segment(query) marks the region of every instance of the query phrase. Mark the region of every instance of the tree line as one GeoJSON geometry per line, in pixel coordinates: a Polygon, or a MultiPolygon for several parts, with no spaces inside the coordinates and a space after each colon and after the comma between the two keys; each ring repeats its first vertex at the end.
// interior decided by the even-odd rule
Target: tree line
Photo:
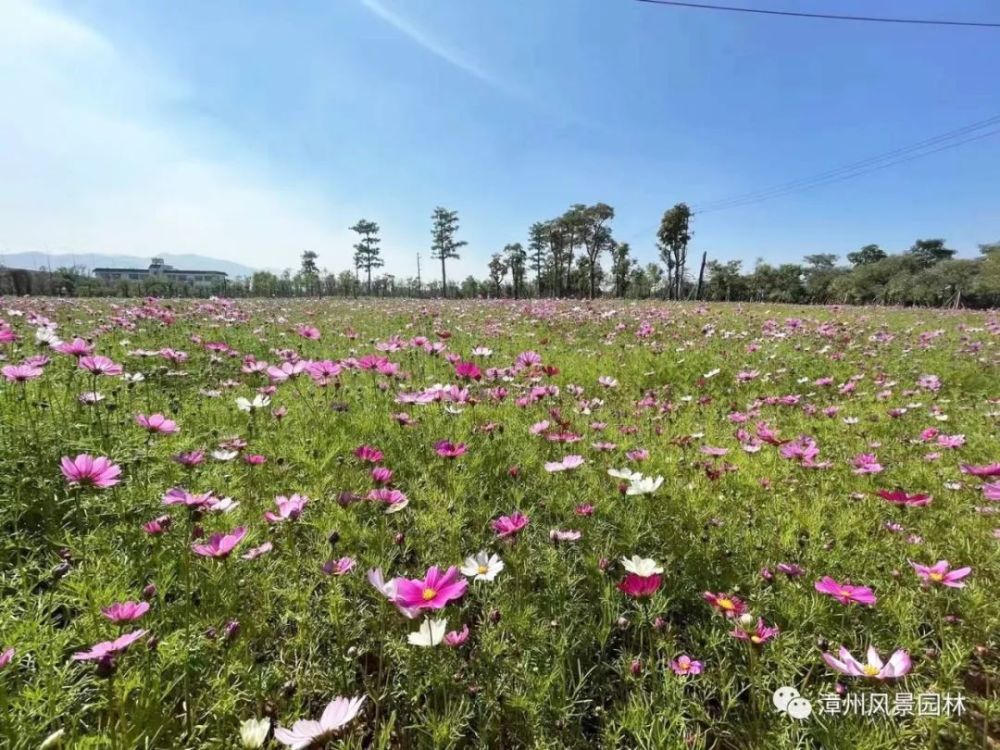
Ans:
{"type": "Polygon", "coordinates": [[[339,296],[491,298],[613,298],[692,300],[990,307],[1000,306],[1000,243],[981,245],[979,258],[958,259],[943,239],[917,239],[909,249],[891,254],[873,243],[846,254],[846,264],[834,253],[807,254],[800,263],[771,264],[758,259],[751,269],[744,269],[742,260],[709,259],[705,251],[689,265],[693,211],[683,202],[664,211],[654,237],[659,262],[642,263],[634,257],[629,243],[617,240],[613,234],[614,208],[602,202],[573,205],[557,217],[531,224],[525,242],[513,241],[491,255],[484,278],[469,276],[459,282],[448,277],[448,262],[458,259],[467,242],[458,238],[460,228],[458,212],[437,206],[431,217],[429,278],[423,278],[419,254],[416,276],[403,278],[384,271],[379,224],[363,218],[349,229],[357,235],[351,267],[334,274],[318,267],[318,254],[310,249],[302,253],[299,269],[280,272],[257,271],[248,279],[233,279],[207,288],[152,279],[106,283],[71,268],[52,272],[0,271],[0,293],[63,294],[73,296],[203,296],[260,297],[339,296]]]}

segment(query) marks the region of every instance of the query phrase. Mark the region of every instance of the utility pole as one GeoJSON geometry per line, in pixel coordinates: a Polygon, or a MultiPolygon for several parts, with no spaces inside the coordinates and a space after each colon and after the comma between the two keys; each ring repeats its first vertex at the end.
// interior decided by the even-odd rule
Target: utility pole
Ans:
{"type": "Polygon", "coordinates": [[[704,275],[707,257],[707,251],[704,251],[702,259],[698,279],[696,298],[700,301],[702,298],[704,275]]]}
{"type": "Polygon", "coordinates": [[[418,298],[422,296],[421,269],[420,262],[420,253],[418,252],[416,256],[417,260],[417,296],[418,298]]]}

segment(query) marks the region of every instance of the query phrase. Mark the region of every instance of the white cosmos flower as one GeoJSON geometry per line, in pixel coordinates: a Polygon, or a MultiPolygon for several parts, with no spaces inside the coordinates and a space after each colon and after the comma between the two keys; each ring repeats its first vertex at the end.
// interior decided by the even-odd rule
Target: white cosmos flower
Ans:
{"type": "Polygon", "coordinates": [[[124,373],[121,377],[125,382],[132,383],[136,383],[144,381],[144,375],[140,372],[135,373],[124,373]]]}
{"type": "Polygon", "coordinates": [[[319,720],[300,720],[295,722],[290,730],[279,726],[275,731],[275,739],[293,750],[302,750],[315,746],[323,746],[331,739],[348,723],[356,717],[365,699],[364,695],[358,698],[337,697],[327,706],[319,720]]]}
{"type": "Polygon", "coordinates": [[[212,452],[212,457],[220,461],[230,461],[238,456],[238,451],[229,451],[220,449],[212,452]]]}
{"type": "Polygon", "coordinates": [[[209,508],[210,511],[224,513],[230,512],[239,506],[239,502],[234,500],[230,497],[224,497],[213,504],[209,508]]]}
{"type": "Polygon", "coordinates": [[[631,558],[622,558],[622,563],[625,570],[638,576],[642,577],[646,577],[663,573],[663,568],[652,559],[642,558],[634,554],[631,558]]]}
{"type": "Polygon", "coordinates": [[[237,397],[236,402],[239,411],[250,412],[256,409],[267,407],[270,403],[270,398],[261,394],[257,394],[252,401],[242,397],[237,397]]]}
{"type": "Polygon", "coordinates": [[[702,376],[706,379],[711,379],[717,375],[722,371],[717,368],[712,370],[711,370],[702,376]]]}
{"type": "Polygon", "coordinates": [[[61,741],[65,734],[65,728],[60,728],[46,737],[39,746],[39,750],[47,750],[61,744],[61,741]]]}
{"type": "Polygon", "coordinates": [[[663,476],[651,477],[640,475],[632,480],[626,491],[626,495],[633,496],[638,495],[651,494],[657,491],[662,484],[664,480],[663,476]]]}
{"type": "Polygon", "coordinates": [[[447,627],[447,623],[445,619],[437,619],[433,620],[428,617],[421,625],[419,630],[408,635],[408,642],[412,645],[423,647],[431,647],[439,645],[443,640],[447,627]]]}
{"type": "Polygon", "coordinates": [[[631,482],[633,479],[641,477],[641,473],[635,472],[627,468],[623,469],[609,469],[607,472],[609,476],[631,482]]]}
{"type": "Polygon", "coordinates": [[[35,335],[35,339],[37,343],[47,345],[51,347],[55,347],[62,343],[55,331],[55,328],[45,327],[36,328],[35,335]]]}
{"type": "Polygon", "coordinates": [[[240,734],[242,745],[245,750],[256,750],[263,747],[265,740],[270,729],[270,720],[265,718],[263,719],[249,719],[242,722],[240,729],[240,734]]]}
{"type": "Polygon", "coordinates": [[[496,554],[489,555],[486,551],[482,551],[466,558],[460,570],[462,574],[475,580],[492,582],[495,578],[504,568],[504,564],[496,554]]]}

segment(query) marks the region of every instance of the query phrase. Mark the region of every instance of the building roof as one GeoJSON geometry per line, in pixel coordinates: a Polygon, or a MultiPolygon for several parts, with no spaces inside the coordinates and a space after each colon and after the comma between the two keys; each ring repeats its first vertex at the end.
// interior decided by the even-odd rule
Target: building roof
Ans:
{"type": "MultiPolygon", "coordinates": [[[[169,269],[162,268],[157,270],[161,273],[170,274],[207,274],[227,276],[226,272],[206,270],[189,270],[169,268],[169,269]]],[[[134,268],[106,267],[93,268],[91,272],[117,272],[140,273],[152,273],[149,268],[138,269],[134,268]]]]}

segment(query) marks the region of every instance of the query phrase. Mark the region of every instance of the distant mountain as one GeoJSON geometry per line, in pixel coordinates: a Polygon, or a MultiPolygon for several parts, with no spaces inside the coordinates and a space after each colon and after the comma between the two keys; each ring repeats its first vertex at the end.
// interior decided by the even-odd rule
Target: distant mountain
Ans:
{"type": "MultiPolygon", "coordinates": [[[[148,268],[152,256],[111,255],[94,253],[61,253],[21,252],[19,253],[0,253],[0,265],[31,270],[76,266],[89,270],[97,267],[118,268],[148,268]]],[[[179,269],[199,271],[221,271],[227,273],[231,278],[252,276],[256,269],[237,263],[191,254],[165,254],[161,256],[166,263],[179,269]]]]}

